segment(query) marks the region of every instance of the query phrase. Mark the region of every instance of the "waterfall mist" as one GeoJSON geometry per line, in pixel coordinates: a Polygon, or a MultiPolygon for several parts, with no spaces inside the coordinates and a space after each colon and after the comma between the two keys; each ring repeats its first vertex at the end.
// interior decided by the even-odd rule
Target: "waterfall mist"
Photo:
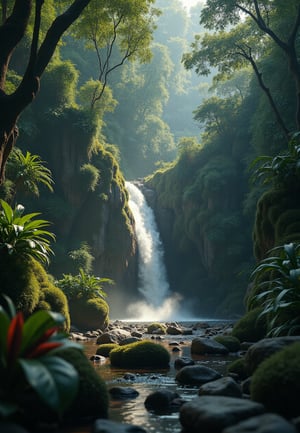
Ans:
{"type": "Polygon", "coordinates": [[[164,253],[153,211],[148,205],[144,196],[140,189],[132,183],[126,181],[126,187],[129,194],[129,206],[134,216],[136,233],[138,245],[138,276],[139,282],[138,289],[145,299],[145,301],[141,301],[133,304],[128,307],[128,313],[132,319],[136,318],[143,321],[164,320],[171,319],[177,311],[179,299],[179,294],[171,295],[164,262],[164,253]]]}

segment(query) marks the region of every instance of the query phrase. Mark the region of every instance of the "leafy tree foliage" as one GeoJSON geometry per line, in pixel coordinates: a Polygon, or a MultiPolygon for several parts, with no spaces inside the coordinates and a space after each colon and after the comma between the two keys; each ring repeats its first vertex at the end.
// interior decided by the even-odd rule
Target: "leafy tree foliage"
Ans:
{"type": "Polygon", "coordinates": [[[47,33],[39,46],[39,40],[41,27],[42,11],[43,1],[36,0],[34,12],[31,0],[21,1],[16,0],[12,9],[10,10],[6,8],[7,2],[1,2],[2,19],[2,23],[0,27],[0,105],[0,110],[2,114],[0,122],[0,182],[2,183],[4,179],[5,164],[18,136],[17,123],[20,115],[27,106],[31,104],[39,90],[40,78],[51,59],[55,49],[62,35],[79,16],[90,0],[74,0],[65,11],[60,14],[50,25],[47,33]],[[32,36],[26,69],[18,86],[12,94],[7,94],[5,88],[10,61],[14,50],[19,43],[24,38],[29,25],[29,22],[32,12],[34,17],[32,36]]]}
{"type": "Polygon", "coordinates": [[[267,96],[277,120],[287,138],[289,130],[286,124],[269,87],[266,83],[264,77],[259,68],[259,60],[268,53],[272,44],[284,53],[290,71],[295,84],[295,97],[298,101],[296,113],[296,128],[300,127],[299,93],[300,85],[300,80],[296,41],[300,23],[300,7],[297,1],[290,2],[288,6],[280,0],[274,2],[269,0],[235,1],[222,2],[217,0],[209,0],[201,12],[201,22],[210,30],[215,29],[218,33],[206,34],[202,37],[197,36],[192,47],[192,52],[183,57],[187,68],[195,67],[198,73],[207,74],[211,67],[217,67],[219,72],[218,79],[232,74],[235,69],[243,67],[246,62],[250,63],[256,75],[260,86],[267,96]]]}

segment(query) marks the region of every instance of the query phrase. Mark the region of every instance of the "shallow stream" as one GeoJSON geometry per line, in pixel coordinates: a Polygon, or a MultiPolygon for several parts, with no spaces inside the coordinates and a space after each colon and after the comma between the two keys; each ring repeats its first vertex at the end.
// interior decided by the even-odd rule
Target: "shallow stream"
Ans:
{"type": "MultiPolygon", "coordinates": [[[[186,387],[178,385],[175,380],[176,372],[174,365],[175,359],[183,356],[192,358],[195,362],[200,362],[218,371],[222,374],[226,372],[226,365],[234,358],[230,357],[210,356],[192,356],[190,352],[191,340],[197,336],[196,334],[185,336],[164,336],[162,340],[153,340],[163,345],[169,350],[171,355],[170,368],[167,370],[154,370],[156,371],[135,370],[129,372],[134,374],[135,380],[129,380],[123,377],[129,370],[116,369],[110,366],[109,359],[102,363],[94,363],[95,368],[106,382],[108,387],[119,386],[132,387],[139,393],[138,397],[128,400],[110,400],[109,417],[110,420],[132,424],[142,427],[149,433],[153,432],[158,433],[180,433],[181,427],[178,416],[178,412],[163,414],[157,414],[146,410],[144,403],[147,396],[154,391],[164,388],[177,392],[183,400],[188,401],[197,395],[198,387],[186,387]],[[178,341],[180,352],[173,352],[170,342],[178,341]]],[[[86,351],[88,357],[95,354],[97,346],[95,342],[88,342],[84,344],[86,351]]],[[[80,428],[75,433],[86,433],[90,431],[89,430],[80,428]]]]}

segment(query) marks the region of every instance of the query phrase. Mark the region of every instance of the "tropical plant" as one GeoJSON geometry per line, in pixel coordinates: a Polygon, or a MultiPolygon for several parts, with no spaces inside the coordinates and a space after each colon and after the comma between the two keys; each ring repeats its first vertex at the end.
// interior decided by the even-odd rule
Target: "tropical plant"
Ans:
{"type": "Polygon", "coordinates": [[[250,306],[258,303],[264,308],[259,316],[263,316],[267,319],[268,331],[267,336],[294,335],[300,333],[300,244],[289,243],[275,248],[270,251],[270,256],[265,259],[257,266],[252,274],[254,289],[255,295],[250,302],[250,306]]]}
{"type": "Polygon", "coordinates": [[[69,256],[72,260],[76,269],[82,268],[84,272],[89,273],[91,272],[92,268],[92,263],[94,259],[93,255],[91,253],[91,249],[89,245],[85,242],[82,242],[79,249],[70,251],[69,256]]]}
{"type": "Polygon", "coordinates": [[[64,291],[68,299],[74,299],[79,298],[90,299],[99,297],[101,298],[105,298],[106,294],[102,287],[103,287],[103,284],[114,284],[113,280],[106,278],[102,278],[86,273],[81,267],[79,270],[79,274],[74,276],[70,274],[63,274],[63,278],[55,282],[55,284],[64,291]]]}
{"type": "Polygon", "coordinates": [[[252,178],[254,180],[262,180],[263,184],[268,184],[272,183],[278,186],[285,186],[289,187],[294,185],[298,185],[300,174],[300,132],[296,132],[293,136],[291,140],[289,141],[287,150],[273,157],[271,156],[259,156],[252,162],[251,167],[253,169],[257,167],[254,171],[252,178]]]}
{"type": "Polygon", "coordinates": [[[4,200],[0,200],[0,204],[2,208],[0,211],[0,255],[3,254],[32,257],[46,264],[49,262],[49,255],[53,253],[50,247],[50,239],[54,240],[55,238],[54,234],[43,228],[49,225],[48,221],[40,219],[33,219],[41,213],[32,213],[23,215],[24,209],[23,205],[16,205],[14,209],[4,200]]]}
{"type": "Polygon", "coordinates": [[[38,311],[25,320],[22,312],[16,313],[14,305],[8,297],[3,296],[5,307],[0,306],[0,404],[0,418],[4,418],[21,413],[23,409],[22,404],[32,397],[32,390],[38,400],[60,416],[69,407],[77,393],[79,382],[77,371],[71,364],[57,356],[58,352],[69,347],[81,349],[81,346],[69,340],[66,334],[59,331],[65,320],[61,314],[43,310],[38,311]]]}
{"type": "Polygon", "coordinates": [[[44,163],[38,155],[34,155],[27,151],[25,156],[20,149],[16,148],[11,153],[7,166],[7,174],[9,178],[14,184],[12,201],[15,199],[18,192],[23,192],[26,194],[32,194],[39,197],[39,184],[42,184],[51,191],[53,191],[52,185],[53,181],[51,172],[44,164],[44,163]]]}

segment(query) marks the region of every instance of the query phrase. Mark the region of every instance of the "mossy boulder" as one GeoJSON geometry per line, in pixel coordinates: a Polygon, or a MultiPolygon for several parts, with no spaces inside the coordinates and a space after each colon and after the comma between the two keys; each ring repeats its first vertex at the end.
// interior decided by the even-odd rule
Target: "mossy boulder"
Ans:
{"type": "Polygon", "coordinates": [[[256,401],[262,403],[268,411],[278,413],[287,418],[300,416],[299,396],[300,394],[300,343],[297,342],[272,355],[267,359],[261,363],[254,373],[252,377],[250,388],[251,398],[256,401]]]}
{"type": "Polygon", "coordinates": [[[68,302],[66,297],[63,291],[54,285],[51,278],[41,264],[35,260],[31,260],[31,268],[35,276],[38,283],[39,291],[39,298],[38,303],[35,308],[35,310],[43,309],[60,313],[66,318],[64,330],[69,332],[70,326],[70,319],[68,302]]]}
{"type": "Polygon", "coordinates": [[[237,375],[239,379],[239,380],[243,380],[247,378],[248,376],[245,360],[244,358],[238,358],[227,365],[227,373],[232,373],[237,375]]]}
{"type": "Polygon", "coordinates": [[[11,298],[15,305],[17,310],[22,310],[26,316],[32,313],[36,307],[39,301],[39,297],[40,287],[37,276],[34,270],[34,260],[29,258],[25,259],[20,257],[12,256],[5,254],[1,254],[0,261],[0,293],[5,294],[11,298]]]}
{"type": "Polygon", "coordinates": [[[253,238],[255,258],[259,261],[265,258],[268,251],[278,245],[282,245],[286,243],[300,241],[300,227],[299,223],[300,213],[299,189],[293,185],[293,188],[276,188],[268,190],[262,195],[257,204],[256,218],[254,226],[253,238]]]}
{"type": "Polygon", "coordinates": [[[265,337],[267,332],[267,326],[266,321],[263,317],[259,317],[262,311],[263,310],[259,307],[249,311],[237,322],[235,324],[232,331],[232,336],[237,338],[241,342],[255,342],[265,337]]]}
{"type": "Polygon", "coordinates": [[[40,299],[38,304],[37,309],[44,309],[52,311],[61,313],[66,319],[65,324],[65,331],[70,331],[70,318],[68,302],[66,297],[62,290],[50,283],[46,287],[42,287],[40,294],[40,299]]]}
{"type": "Polygon", "coordinates": [[[115,367],[126,368],[168,368],[170,360],[170,354],[167,349],[160,344],[145,340],[118,347],[112,350],[109,354],[111,365],[115,367]]]}
{"type": "Polygon", "coordinates": [[[109,355],[111,351],[112,350],[119,347],[119,345],[115,343],[107,343],[105,344],[101,344],[97,347],[96,354],[99,355],[106,357],[109,357],[109,355]]]}
{"type": "Polygon", "coordinates": [[[79,389],[76,397],[66,412],[64,417],[73,424],[79,421],[88,420],[99,418],[107,418],[109,397],[106,385],[104,381],[96,371],[83,352],[76,349],[66,349],[58,355],[73,365],[79,374],[79,389]]]}
{"type": "Polygon", "coordinates": [[[70,300],[69,304],[71,320],[71,324],[81,330],[86,330],[99,329],[104,330],[108,326],[109,320],[109,307],[106,301],[100,298],[95,298],[87,299],[83,297],[70,300]]]}
{"type": "Polygon", "coordinates": [[[162,335],[166,334],[167,330],[167,327],[163,324],[158,322],[154,322],[150,324],[149,324],[147,328],[147,333],[152,334],[157,334],[162,335]]]}
{"type": "Polygon", "coordinates": [[[236,352],[240,350],[240,341],[237,337],[224,335],[216,335],[218,336],[214,337],[214,340],[226,347],[229,351],[230,352],[236,352]]]}

